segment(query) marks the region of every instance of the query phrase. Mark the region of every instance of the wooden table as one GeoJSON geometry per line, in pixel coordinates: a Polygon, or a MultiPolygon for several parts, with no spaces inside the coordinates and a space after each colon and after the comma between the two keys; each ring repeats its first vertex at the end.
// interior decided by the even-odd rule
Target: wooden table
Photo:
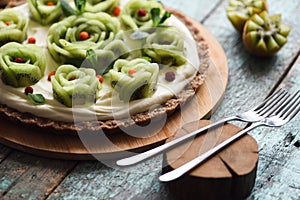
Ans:
{"type": "MultiPolygon", "coordinates": [[[[0,199],[171,199],[166,186],[157,179],[161,173],[162,155],[157,156],[147,161],[132,167],[128,170],[124,170],[113,167],[108,163],[101,163],[97,161],[76,161],[49,159],[28,154],[0,145],[0,199]]],[[[241,37],[234,29],[226,17],[225,11],[228,1],[213,0],[209,1],[191,0],[180,1],[176,0],[163,0],[165,5],[176,9],[202,23],[214,36],[222,46],[227,56],[229,69],[229,81],[223,101],[215,111],[210,119],[214,120],[246,110],[262,100],[269,94],[280,87],[284,87],[292,91],[299,89],[300,81],[300,2],[296,0],[283,1],[273,0],[268,0],[270,14],[282,13],[283,21],[293,28],[289,36],[289,41],[277,55],[269,58],[259,58],[249,55],[243,46],[241,37]]],[[[300,115],[283,128],[258,128],[250,133],[256,139],[259,145],[259,158],[256,182],[249,199],[300,199],[300,131],[299,127],[300,115]]]]}

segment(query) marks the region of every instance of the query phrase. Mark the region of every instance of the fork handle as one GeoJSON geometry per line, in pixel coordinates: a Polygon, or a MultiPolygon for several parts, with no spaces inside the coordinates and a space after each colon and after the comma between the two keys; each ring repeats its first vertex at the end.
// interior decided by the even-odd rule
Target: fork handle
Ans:
{"type": "Polygon", "coordinates": [[[159,179],[160,181],[165,182],[171,181],[176,179],[180,177],[206,160],[217,152],[225,147],[238,139],[251,130],[261,125],[261,123],[257,122],[258,123],[254,123],[247,128],[242,130],[236,134],[224,141],[208,151],[183,165],[178,168],[171,171],[160,176],[159,179]]]}
{"type": "Polygon", "coordinates": [[[238,119],[237,117],[233,116],[232,116],[216,122],[199,129],[182,137],[179,138],[152,149],[139,154],[137,154],[133,156],[119,160],[116,163],[117,165],[122,166],[127,166],[135,164],[151,157],[179,144],[189,139],[191,139],[207,130],[223,124],[229,121],[238,119]]]}

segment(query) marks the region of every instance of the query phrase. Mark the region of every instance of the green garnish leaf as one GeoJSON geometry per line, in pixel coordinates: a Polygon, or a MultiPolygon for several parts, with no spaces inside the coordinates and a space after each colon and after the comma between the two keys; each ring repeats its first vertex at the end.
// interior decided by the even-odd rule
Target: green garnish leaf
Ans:
{"type": "Polygon", "coordinates": [[[142,56],[141,58],[145,60],[146,60],[151,63],[152,62],[152,58],[151,58],[147,56],[142,56]]]}
{"type": "Polygon", "coordinates": [[[100,66],[99,65],[98,61],[101,61],[101,56],[99,60],[99,58],[95,51],[92,49],[88,49],[90,50],[87,50],[86,54],[86,58],[88,62],[87,68],[92,68],[96,70],[97,74],[102,75],[106,74],[111,68],[112,70],[115,61],[112,62],[112,64],[105,68],[100,66]]]}
{"type": "Polygon", "coordinates": [[[60,0],[62,9],[64,14],[64,15],[69,16],[73,15],[77,15],[77,11],[72,8],[67,0],[60,0]]]}
{"type": "Polygon", "coordinates": [[[167,20],[167,19],[171,17],[171,13],[167,11],[166,10],[161,18],[160,16],[161,10],[158,8],[153,8],[152,10],[151,8],[151,12],[153,24],[154,27],[163,26],[167,26],[162,24],[167,20]]]}
{"type": "Polygon", "coordinates": [[[167,19],[171,17],[171,13],[167,11],[165,11],[163,16],[160,21],[160,24],[164,23],[167,19]]]}
{"type": "Polygon", "coordinates": [[[159,25],[160,21],[160,9],[158,8],[152,8],[151,11],[152,19],[154,28],[155,27],[157,27],[159,25]]]}
{"type": "Polygon", "coordinates": [[[107,73],[112,69],[113,69],[114,62],[106,68],[105,69],[100,75],[103,75],[107,73]]]}
{"type": "Polygon", "coordinates": [[[41,94],[33,94],[29,93],[28,96],[29,100],[33,103],[36,104],[43,104],[45,103],[45,99],[43,95],[41,94]]]}
{"type": "Polygon", "coordinates": [[[68,1],[69,0],[60,0],[62,9],[65,15],[68,16],[74,15],[78,15],[82,14],[85,10],[86,0],[75,0],[75,2],[76,10],[71,7],[68,1]]]}
{"type": "Polygon", "coordinates": [[[78,11],[78,14],[82,14],[85,10],[86,0],[75,0],[75,5],[78,11]]]}
{"type": "Polygon", "coordinates": [[[96,67],[98,62],[98,58],[94,50],[92,49],[88,49],[90,50],[87,50],[86,54],[86,58],[92,66],[92,68],[95,68],[96,67]]]}

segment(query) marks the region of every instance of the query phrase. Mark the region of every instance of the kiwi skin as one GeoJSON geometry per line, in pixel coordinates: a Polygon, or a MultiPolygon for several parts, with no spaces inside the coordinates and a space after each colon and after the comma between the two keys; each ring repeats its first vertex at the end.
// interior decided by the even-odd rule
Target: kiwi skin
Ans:
{"type": "Polygon", "coordinates": [[[291,29],[286,25],[281,22],[281,15],[279,14],[271,16],[265,11],[258,14],[253,15],[246,23],[244,27],[242,38],[243,38],[243,43],[248,52],[253,55],[260,57],[267,57],[272,56],[278,52],[287,42],[287,38],[291,29]],[[254,23],[258,26],[258,30],[250,30],[251,23],[254,23]],[[257,20],[261,20],[261,23],[255,23],[257,20]]]}

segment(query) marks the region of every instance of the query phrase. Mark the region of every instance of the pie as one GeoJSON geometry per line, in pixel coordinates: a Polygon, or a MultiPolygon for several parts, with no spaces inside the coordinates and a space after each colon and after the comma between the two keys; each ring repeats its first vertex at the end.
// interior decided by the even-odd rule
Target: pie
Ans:
{"type": "Polygon", "coordinates": [[[88,0],[84,11],[78,4],[76,8],[70,4],[72,9],[62,9],[61,1],[53,0],[46,4],[40,0],[29,0],[26,4],[10,9],[0,10],[0,86],[1,90],[0,101],[0,116],[7,119],[27,126],[45,129],[58,133],[68,133],[75,134],[79,131],[95,132],[99,130],[113,132],[136,124],[144,125],[163,116],[170,115],[193,96],[205,79],[205,72],[209,64],[208,46],[193,21],[178,11],[163,7],[161,3],[154,0],[132,0],[126,1],[108,0],[98,1],[88,0]]]}

